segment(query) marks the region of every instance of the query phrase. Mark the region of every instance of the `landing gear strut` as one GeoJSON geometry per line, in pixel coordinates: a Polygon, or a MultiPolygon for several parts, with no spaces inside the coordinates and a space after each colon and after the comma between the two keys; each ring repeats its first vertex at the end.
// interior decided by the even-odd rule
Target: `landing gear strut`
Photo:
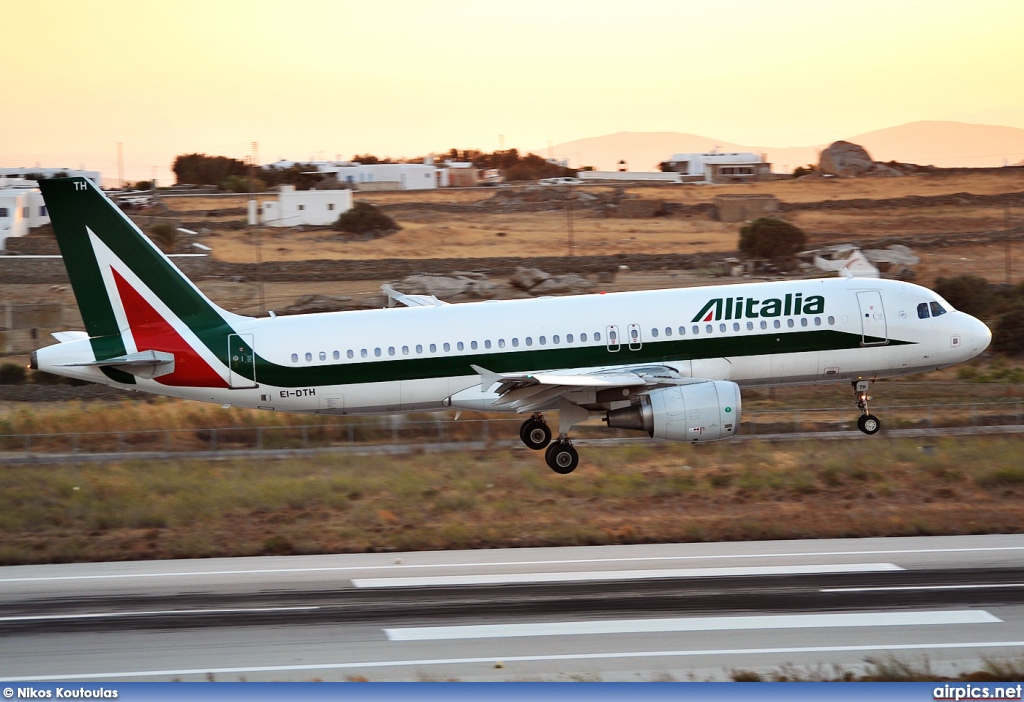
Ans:
{"type": "Polygon", "coordinates": [[[870,387],[870,381],[854,381],[853,386],[857,406],[863,415],[858,420],[858,429],[864,433],[870,435],[877,433],[881,426],[880,420],[875,416],[869,413],[868,406],[868,402],[873,398],[866,394],[870,387]]]}
{"type": "Polygon", "coordinates": [[[555,472],[559,474],[568,474],[575,470],[579,463],[579,458],[578,454],[569,441],[567,437],[562,436],[548,447],[545,456],[546,461],[549,467],[555,472]]]}
{"type": "Polygon", "coordinates": [[[521,425],[520,434],[521,439],[528,448],[535,450],[541,450],[548,446],[551,441],[552,434],[550,429],[540,413],[536,413],[521,425]]]}

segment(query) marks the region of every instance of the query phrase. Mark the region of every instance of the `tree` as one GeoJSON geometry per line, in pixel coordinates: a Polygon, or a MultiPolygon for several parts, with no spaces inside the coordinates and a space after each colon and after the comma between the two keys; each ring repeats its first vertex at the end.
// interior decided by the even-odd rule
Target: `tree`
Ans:
{"type": "Polygon", "coordinates": [[[392,218],[382,212],[372,204],[365,202],[356,202],[352,208],[341,215],[333,226],[336,229],[350,233],[363,234],[371,232],[386,233],[402,229],[392,218]]]}
{"type": "Polygon", "coordinates": [[[167,253],[173,252],[177,239],[178,232],[176,227],[172,224],[164,222],[152,226],[149,230],[150,237],[167,253]]]}
{"type": "Polygon", "coordinates": [[[786,221],[772,218],[759,218],[741,228],[740,233],[739,248],[742,253],[751,258],[767,259],[775,261],[782,261],[791,258],[806,246],[807,240],[806,234],[796,226],[786,221]]]}
{"type": "Polygon", "coordinates": [[[798,178],[803,176],[812,174],[818,171],[817,165],[809,164],[806,166],[797,167],[793,173],[793,178],[798,178]]]}
{"type": "Polygon", "coordinates": [[[997,318],[993,328],[992,350],[996,352],[1015,356],[1024,354],[1024,302],[1018,302],[997,318]]]}
{"type": "Polygon", "coordinates": [[[229,176],[246,176],[249,171],[249,166],[240,160],[221,156],[209,156],[205,154],[194,153],[176,156],[172,166],[178,184],[195,184],[216,185],[229,176]]]}
{"type": "Polygon", "coordinates": [[[976,317],[986,317],[992,313],[1000,302],[997,297],[994,287],[989,281],[982,277],[974,275],[964,275],[947,278],[941,277],[936,280],[934,287],[935,292],[948,301],[957,309],[976,317]]]}

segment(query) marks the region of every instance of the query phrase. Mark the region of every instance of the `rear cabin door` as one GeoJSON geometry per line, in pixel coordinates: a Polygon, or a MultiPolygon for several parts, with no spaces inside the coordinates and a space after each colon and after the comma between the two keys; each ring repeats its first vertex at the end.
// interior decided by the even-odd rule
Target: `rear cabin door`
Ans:
{"type": "Polygon", "coordinates": [[[880,291],[863,291],[857,293],[861,316],[862,328],[862,345],[878,345],[887,343],[887,325],[880,291]]]}
{"type": "Polygon", "coordinates": [[[228,336],[229,354],[229,383],[231,388],[250,388],[257,387],[255,380],[255,355],[253,350],[254,336],[249,334],[232,334],[228,336]]]}

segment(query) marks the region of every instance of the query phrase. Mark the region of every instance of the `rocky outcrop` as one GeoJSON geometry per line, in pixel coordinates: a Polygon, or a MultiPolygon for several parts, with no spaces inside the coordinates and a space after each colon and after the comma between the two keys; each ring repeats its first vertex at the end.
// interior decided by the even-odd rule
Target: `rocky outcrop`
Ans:
{"type": "Polygon", "coordinates": [[[866,149],[859,145],[844,141],[837,141],[832,144],[821,153],[818,169],[821,175],[845,177],[874,176],[900,176],[917,172],[919,167],[912,164],[904,164],[893,161],[885,163],[872,160],[866,149]]]}

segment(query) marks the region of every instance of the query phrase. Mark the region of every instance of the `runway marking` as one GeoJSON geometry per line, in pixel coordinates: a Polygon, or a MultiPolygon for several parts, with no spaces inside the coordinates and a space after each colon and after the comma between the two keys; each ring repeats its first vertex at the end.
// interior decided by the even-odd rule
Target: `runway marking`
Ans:
{"type": "Polygon", "coordinates": [[[1015,588],[1024,587],[1024,582],[996,584],[966,584],[944,585],[914,586],[889,586],[867,587],[821,588],[819,592],[827,593],[852,592],[895,591],[945,590],[985,589],[1002,588],[1015,588]]]}
{"type": "Polygon", "coordinates": [[[900,571],[904,569],[891,563],[866,563],[860,564],[763,566],[609,571],[488,574],[352,579],[353,585],[358,588],[389,588],[457,585],[486,585],[629,580],[767,575],[822,574],[900,571]]]}
{"type": "Polygon", "coordinates": [[[384,629],[385,633],[390,641],[421,641],[521,637],[642,633],[827,628],[904,626],[1000,623],[1003,621],[984,610],[950,610],[925,612],[867,612],[820,614],[707,617],[547,622],[508,624],[426,627],[384,629]]]}
{"type": "Polygon", "coordinates": [[[38,621],[53,621],[125,617],[136,616],[185,615],[200,615],[234,613],[252,613],[285,612],[319,610],[320,606],[294,606],[290,607],[250,608],[187,610],[132,611],[124,612],[92,613],[65,615],[32,615],[0,617],[0,623],[9,622],[38,621]]]}
{"type": "MultiPolygon", "coordinates": [[[[510,561],[475,563],[401,564],[283,568],[203,571],[181,571],[50,576],[35,576],[0,578],[0,583],[146,578],[218,576],[233,575],[288,574],[369,570],[403,570],[437,568],[479,568],[522,566],[568,565],[594,563],[614,563],[741,559],[869,556],[887,556],[905,554],[974,553],[985,552],[1024,551],[1024,546],[1007,546],[1003,547],[910,549],[816,552],[727,554],[576,559],[525,561],[510,561]]],[[[28,568],[33,566],[13,566],[9,568],[28,568]]]]}
{"type": "Polygon", "coordinates": [[[243,666],[235,667],[106,672],[98,673],[74,673],[55,675],[6,677],[0,678],[0,682],[40,682],[66,680],[107,679],[145,677],[171,677],[191,675],[197,676],[254,673],[275,673],[326,670],[364,669],[421,666],[472,664],[483,664],[489,667],[499,660],[505,664],[529,662],[644,658],[648,657],[659,658],[711,656],[766,655],[786,655],[790,654],[967,649],[990,648],[1024,648],[1024,640],[952,643],[869,644],[814,647],[792,647],[622,652],[604,653],[578,653],[543,655],[513,656],[496,655],[485,657],[448,658],[353,662],[268,666],[243,666]]]}

